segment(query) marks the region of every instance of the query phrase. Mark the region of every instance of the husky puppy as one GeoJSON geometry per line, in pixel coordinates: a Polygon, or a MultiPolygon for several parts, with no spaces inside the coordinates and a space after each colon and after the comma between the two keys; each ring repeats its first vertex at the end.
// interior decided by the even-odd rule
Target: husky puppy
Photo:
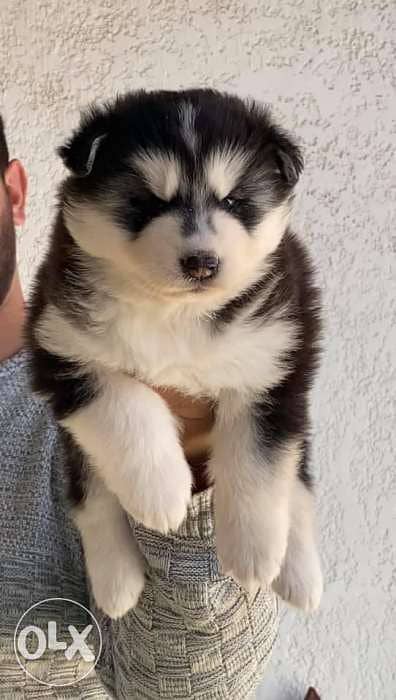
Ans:
{"type": "Polygon", "coordinates": [[[270,585],[288,602],[308,611],[317,607],[322,593],[322,579],[314,534],[312,485],[308,467],[309,437],[308,395],[317,363],[320,307],[308,253],[288,227],[293,193],[303,167],[301,152],[289,135],[275,125],[267,108],[214,90],[133,92],[85,114],[77,131],[59,151],[70,174],[60,188],[58,211],[48,252],[36,278],[28,322],[34,388],[47,399],[60,425],[67,447],[74,520],[81,534],[88,572],[96,602],[110,617],[119,617],[136,604],[144,584],[144,567],[129,526],[127,515],[162,533],[177,529],[185,516],[192,489],[191,472],[181,445],[177,422],[155,387],[167,388],[212,402],[215,419],[210,435],[208,472],[214,484],[217,552],[224,571],[250,590],[270,585]]]}

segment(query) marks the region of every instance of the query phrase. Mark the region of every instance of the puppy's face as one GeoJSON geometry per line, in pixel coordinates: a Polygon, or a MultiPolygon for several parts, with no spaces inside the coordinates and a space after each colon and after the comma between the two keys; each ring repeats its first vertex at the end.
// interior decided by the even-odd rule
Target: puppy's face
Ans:
{"type": "Polygon", "coordinates": [[[266,259],[276,248],[287,225],[292,191],[302,168],[301,154],[289,138],[273,125],[267,112],[256,105],[247,105],[237,98],[203,90],[182,92],[140,93],[129,95],[100,111],[95,111],[83,120],[81,128],[60,152],[72,173],[63,190],[65,220],[70,232],[80,246],[91,255],[108,261],[113,268],[148,294],[168,298],[229,297],[253,283],[264,269],[266,259]]]}

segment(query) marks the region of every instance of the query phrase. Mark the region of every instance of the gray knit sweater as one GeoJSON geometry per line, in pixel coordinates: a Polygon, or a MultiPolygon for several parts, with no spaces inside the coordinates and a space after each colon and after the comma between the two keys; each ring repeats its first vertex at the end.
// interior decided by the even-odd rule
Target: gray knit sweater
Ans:
{"type": "MultiPolygon", "coordinates": [[[[67,514],[63,463],[64,456],[56,427],[44,403],[30,392],[24,353],[0,364],[0,698],[16,700],[39,698],[105,698],[109,697],[156,700],[160,698],[208,700],[223,698],[242,700],[251,696],[260,681],[277,633],[277,604],[272,592],[262,591],[252,600],[231,579],[221,576],[214,548],[212,498],[210,490],[193,498],[187,518],[176,535],[165,537],[132,522],[132,527],[147,562],[147,584],[136,609],[115,623],[105,618],[89,600],[79,539],[67,514]],[[33,603],[52,597],[69,598],[91,608],[99,621],[103,639],[103,649],[96,669],[81,681],[84,662],[78,655],[69,661],[59,652],[49,652],[39,660],[27,661],[25,667],[42,680],[42,686],[21,669],[15,657],[13,642],[15,628],[20,617],[33,603]]],[[[73,620],[77,629],[86,627],[87,616],[77,611],[73,620]]]]}

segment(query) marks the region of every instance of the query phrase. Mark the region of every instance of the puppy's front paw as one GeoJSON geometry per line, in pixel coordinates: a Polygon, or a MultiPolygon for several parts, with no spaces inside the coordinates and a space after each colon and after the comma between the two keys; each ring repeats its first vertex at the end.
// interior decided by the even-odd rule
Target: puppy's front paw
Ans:
{"type": "Polygon", "coordinates": [[[142,561],[133,554],[118,550],[116,544],[113,553],[108,552],[106,557],[96,561],[86,561],[94,598],[98,607],[110,617],[116,619],[125,615],[130,609],[135,607],[145,584],[144,570],[142,561]]]}
{"type": "Polygon", "coordinates": [[[176,458],[163,455],[162,464],[150,470],[151,476],[144,474],[140,479],[135,481],[127,493],[119,497],[124,509],[137,521],[149,528],[165,534],[171,530],[177,530],[187,514],[187,508],[191,498],[192,480],[190,469],[184,457],[176,458]]]}
{"type": "Polygon", "coordinates": [[[231,509],[224,511],[221,507],[216,510],[216,537],[218,556],[224,573],[233,577],[245,588],[253,593],[260,587],[268,587],[278,575],[286,552],[288,529],[288,514],[268,507],[257,504],[253,507],[246,507],[245,511],[238,510],[234,513],[231,509]]]}
{"type": "Polygon", "coordinates": [[[307,612],[311,612],[318,608],[321,598],[323,590],[323,580],[319,558],[314,543],[309,546],[301,543],[294,543],[293,537],[291,537],[287,550],[286,556],[278,578],[273,583],[273,588],[280,597],[288,603],[307,612]]]}

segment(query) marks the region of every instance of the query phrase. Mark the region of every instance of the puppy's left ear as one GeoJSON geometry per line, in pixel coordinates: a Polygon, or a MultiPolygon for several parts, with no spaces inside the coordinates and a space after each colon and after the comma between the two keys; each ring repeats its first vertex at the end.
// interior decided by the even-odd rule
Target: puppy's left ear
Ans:
{"type": "Polygon", "coordinates": [[[292,188],[296,185],[303,170],[304,166],[304,162],[302,153],[300,149],[287,134],[280,134],[276,144],[275,155],[276,164],[283,179],[288,186],[292,188]]]}
{"type": "Polygon", "coordinates": [[[302,154],[298,146],[293,143],[286,138],[281,147],[277,149],[276,156],[277,165],[282,176],[285,181],[290,187],[294,187],[297,183],[304,167],[304,163],[302,154]]]}

